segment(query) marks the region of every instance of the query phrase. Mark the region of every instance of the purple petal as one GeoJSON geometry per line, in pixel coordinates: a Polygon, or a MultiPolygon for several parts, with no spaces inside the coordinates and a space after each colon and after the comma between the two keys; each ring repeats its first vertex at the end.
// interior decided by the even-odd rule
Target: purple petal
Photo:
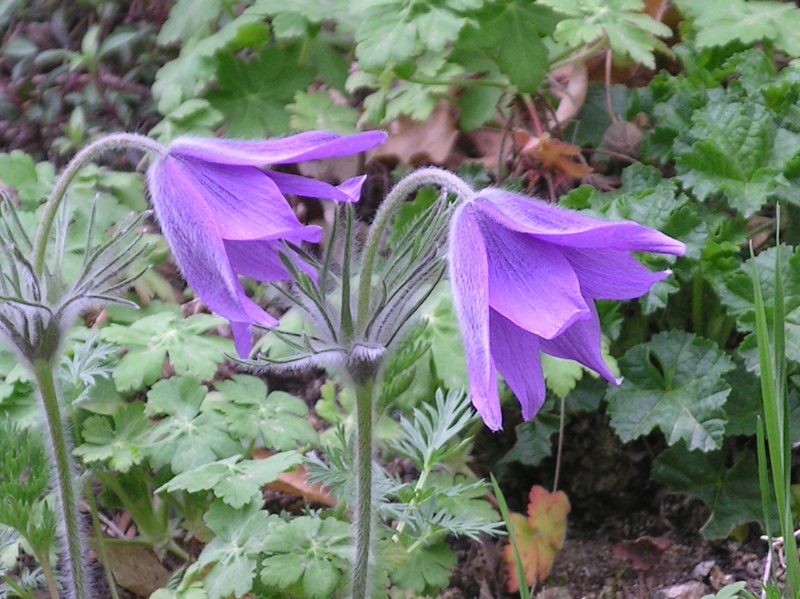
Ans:
{"type": "Polygon", "coordinates": [[[619,384],[622,380],[616,378],[604,361],[601,352],[601,330],[598,316],[592,301],[588,301],[592,312],[592,319],[576,322],[556,338],[549,340],[540,340],[540,350],[558,358],[574,360],[599,374],[613,384],[619,384]]]}
{"type": "Polygon", "coordinates": [[[586,297],[596,299],[605,299],[622,300],[640,297],[648,292],[654,283],[669,276],[671,271],[652,272],[627,253],[614,250],[600,249],[578,249],[563,247],[562,252],[572,266],[579,279],[581,289],[586,297]]]}
{"type": "MultiPolygon", "coordinates": [[[[241,241],[225,240],[224,243],[234,272],[252,279],[264,282],[287,280],[292,278],[280,257],[279,252],[291,254],[290,250],[280,241],[270,240],[265,241],[257,240],[253,241],[249,240],[241,241]]],[[[297,267],[316,281],[318,273],[312,266],[298,257],[294,262],[297,267]]]]}
{"type": "Polygon", "coordinates": [[[266,175],[274,182],[282,193],[308,197],[327,199],[345,202],[357,202],[360,198],[360,188],[367,176],[356,177],[348,180],[337,187],[324,182],[297,175],[273,171],[265,171],[266,175]]]}
{"type": "Polygon", "coordinates": [[[571,266],[561,253],[560,248],[549,245],[529,236],[509,229],[493,220],[490,216],[478,211],[478,220],[487,250],[489,269],[489,302],[491,307],[520,327],[544,338],[552,338],[579,319],[590,317],[590,311],[581,293],[579,281],[571,266]]]}
{"type": "Polygon", "coordinates": [[[242,358],[248,358],[252,347],[252,328],[250,324],[246,322],[231,321],[230,326],[234,342],[234,345],[238,355],[242,358]]]}
{"type": "Polygon", "coordinates": [[[315,228],[306,230],[299,221],[275,183],[262,171],[254,167],[246,166],[241,167],[213,164],[168,156],[164,161],[171,163],[173,172],[177,172],[193,186],[213,215],[222,237],[226,239],[272,239],[292,237],[314,241],[319,241],[322,232],[315,228]]]}
{"type": "Polygon", "coordinates": [[[308,160],[338,157],[358,153],[381,144],[386,140],[386,134],[381,131],[373,131],[345,136],[323,131],[311,131],[284,138],[246,141],[240,140],[222,140],[213,138],[179,137],[171,143],[168,149],[171,154],[185,156],[219,164],[259,166],[273,164],[286,164],[308,160]]]}
{"type": "Polygon", "coordinates": [[[504,378],[507,384],[521,403],[524,420],[530,420],[537,414],[545,400],[545,387],[539,351],[540,347],[539,337],[522,329],[494,310],[490,310],[491,352],[497,369],[504,378]]]}
{"type": "Polygon", "coordinates": [[[165,159],[154,162],[148,172],[148,182],[157,216],[163,232],[188,283],[211,310],[233,322],[254,322],[269,327],[275,326],[278,322],[248,298],[230,264],[221,235],[216,223],[216,215],[206,205],[204,195],[196,186],[196,181],[187,175],[177,161],[165,159]]]}
{"type": "Polygon", "coordinates": [[[232,267],[236,273],[261,282],[267,282],[291,279],[291,275],[286,269],[278,254],[278,250],[282,248],[282,243],[275,241],[245,241],[225,240],[224,244],[232,267]]]}
{"type": "Polygon", "coordinates": [[[549,243],[579,248],[603,248],[626,251],[666,253],[681,256],[686,252],[686,245],[655,230],[629,221],[609,222],[586,217],[576,212],[557,207],[535,199],[521,197],[496,189],[487,189],[482,191],[476,200],[487,213],[510,229],[529,234],[549,243]]]}
{"type": "Polygon", "coordinates": [[[503,426],[494,365],[490,353],[489,322],[488,264],[486,250],[479,227],[470,205],[463,205],[456,210],[450,224],[449,247],[450,258],[449,267],[454,307],[459,321],[465,348],[471,399],[487,426],[493,430],[498,430],[503,426]]]}

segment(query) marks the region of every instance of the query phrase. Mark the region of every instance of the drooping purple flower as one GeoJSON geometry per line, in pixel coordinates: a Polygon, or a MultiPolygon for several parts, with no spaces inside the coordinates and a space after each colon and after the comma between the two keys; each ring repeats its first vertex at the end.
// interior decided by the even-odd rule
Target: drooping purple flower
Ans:
{"type": "Polygon", "coordinates": [[[273,327],[278,321],[246,296],[237,274],[264,282],[291,278],[279,256],[284,241],[297,242],[318,242],[323,234],[320,226],[302,226],[283,195],[290,194],[349,202],[357,201],[365,177],[356,177],[336,186],[299,176],[258,168],[265,165],[278,165],[350,155],[377,146],[385,140],[385,133],[377,131],[344,136],[322,131],[312,131],[280,139],[248,141],[185,137],[174,140],[148,170],[148,183],[153,204],[164,234],[187,281],[209,308],[230,321],[237,352],[246,358],[251,346],[251,324],[273,327]]]}
{"type": "Polygon", "coordinates": [[[546,395],[539,352],[581,363],[613,383],[619,383],[602,358],[599,320],[593,299],[633,299],[646,293],[654,283],[670,275],[672,271],[652,272],[631,256],[629,252],[654,252],[683,256],[685,245],[657,231],[632,222],[608,222],[589,218],[571,211],[497,189],[486,189],[458,207],[451,220],[448,257],[453,299],[465,344],[471,399],[489,428],[499,430],[502,424],[496,377],[498,370],[521,403],[524,419],[532,419],[541,407],[546,395]]]}

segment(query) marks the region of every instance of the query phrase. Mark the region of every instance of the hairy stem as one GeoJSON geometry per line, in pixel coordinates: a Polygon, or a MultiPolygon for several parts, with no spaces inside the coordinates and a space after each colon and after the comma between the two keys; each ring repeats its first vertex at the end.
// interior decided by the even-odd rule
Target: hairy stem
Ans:
{"type": "Polygon", "coordinates": [[[352,577],[352,599],[367,599],[369,589],[372,523],[372,426],[373,412],[372,407],[373,391],[377,386],[374,378],[362,383],[355,383],[356,405],[356,425],[355,468],[356,476],[355,517],[356,535],[355,556],[352,577]]]}
{"type": "Polygon", "coordinates": [[[51,566],[47,549],[43,551],[34,550],[34,556],[39,564],[45,579],[48,592],[50,599],[60,599],[59,591],[55,575],[51,566]]]}
{"type": "Polygon", "coordinates": [[[88,599],[83,547],[78,518],[76,495],[73,480],[73,466],[69,449],[70,445],[60,410],[59,394],[54,375],[54,363],[48,360],[35,360],[31,366],[43,406],[55,468],[55,484],[61,518],[65,529],[63,542],[65,550],[63,558],[68,574],[68,590],[70,599],[88,599]]]}
{"type": "Polygon", "coordinates": [[[82,168],[106,151],[130,148],[140,150],[147,153],[163,154],[167,151],[163,145],[145,136],[134,134],[121,133],[107,136],[92,142],[75,155],[57,180],[47,200],[42,217],[36,232],[33,249],[33,267],[36,274],[42,276],[46,254],[46,247],[56,215],[70,185],[82,168]]]}
{"type": "Polygon", "coordinates": [[[424,168],[413,172],[400,180],[390,192],[379,208],[369,232],[365,245],[358,293],[357,322],[359,335],[363,333],[369,321],[370,296],[373,270],[383,235],[394,214],[410,194],[425,186],[434,186],[454,194],[463,200],[473,196],[474,192],[462,179],[448,171],[436,168],[424,168]]]}
{"type": "Polygon", "coordinates": [[[111,595],[111,599],[120,599],[117,589],[116,583],[111,569],[109,557],[105,540],[100,521],[96,498],[90,482],[85,496],[87,500],[92,518],[93,531],[94,537],[94,548],[102,564],[111,595]]]}

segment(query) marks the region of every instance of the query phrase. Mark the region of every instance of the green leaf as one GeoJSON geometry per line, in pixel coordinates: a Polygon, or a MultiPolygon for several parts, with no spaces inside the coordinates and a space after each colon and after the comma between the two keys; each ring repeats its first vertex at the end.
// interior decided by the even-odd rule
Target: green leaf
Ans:
{"type": "Polygon", "coordinates": [[[448,44],[454,41],[467,22],[460,11],[476,4],[467,2],[422,3],[411,0],[386,0],[378,3],[367,0],[357,0],[350,3],[350,10],[361,17],[355,33],[356,55],[362,68],[369,72],[382,72],[387,66],[391,68],[421,54],[424,49],[440,55],[448,44]]]}
{"type": "Polygon", "coordinates": [[[772,116],[763,105],[743,102],[713,102],[693,115],[693,125],[688,135],[693,140],[690,146],[677,154],[678,178],[702,200],[715,193],[724,193],[730,205],[747,217],[759,210],[779,188],[782,165],[771,159],[777,131],[777,127],[772,116]]]}
{"type": "Polygon", "coordinates": [[[283,15],[294,15],[299,16],[310,23],[319,23],[323,21],[343,20],[342,12],[347,8],[347,2],[342,0],[335,0],[323,2],[316,0],[298,0],[288,3],[283,0],[256,0],[249,10],[264,17],[269,17],[283,15]]]}
{"type": "Polygon", "coordinates": [[[697,31],[695,42],[698,47],[723,46],[733,41],[737,40],[747,45],[766,40],[770,41],[779,49],[791,56],[800,56],[800,12],[794,4],[774,1],[746,0],[706,0],[702,2],[694,2],[690,0],[678,0],[677,4],[682,11],[694,17],[694,26],[697,31]]]}
{"type": "Polygon", "coordinates": [[[507,467],[515,462],[528,466],[536,466],[545,458],[552,454],[552,436],[558,432],[560,423],[559,415],[551,412],[540,412],[534,420],[521,423],[515,428],[516,440],[514,445],[499,462],[498,467],[507,467]]]}
{"type": "MultiPolygon", "coordinates": [[[[728,314],[736,318],[738,329],[748,334],[738,349],[740,355],[744,358],[747,368],[756,372],[759,370],[755,334],[755,310],[753,286],[750,276],[751,265],[749,260],[736,271],[726,275],[718,289],[720,300],[727,310],[728,314]]],[[[800,362],[800,249],[783,246],[781,253],[781,269],[785,309],[786,353],[787,359],[796,362],[800,362]]],[[[774,319],[775,273],[775,248],[770,248],[759,253],[755,258],[765,305],[768,328],[772,332],[774,319]]]]}
{"type": "Polygon", "coordinates": [[[354,413],[355,399],[355,393],[348,387],[337,390],[335,385],[328,379],[323,385],[320,391],[321,398],[315,405],[315,412],[329,423],[334,425],[342,423],[353,418],[350,416],[354,413]]]}
{"type": "Polygon", "coordinates": [[[164,144],[181,135],[209,136],[213,130],[223,121],[224,117],[220,112],[212,108],[207,100],[193,98],[184,102],[167,114],[163,120],[150,130],[151,134],[164,144]]]}
{"type": "Polygon", "coordinates": [[[138,320],[129,326],[113,324],[102,330],[101,335],[103,339],[127,348],[127,352],[115,367],[113,378],[120,392],[132,392],[154,383],[161,378],[165,359],[168,358],[177,374],[190,373],[203,380],[210,380],[216,374],[218,366],[225,360],[225,353],[233,354],[233,345],[231,340],[200,334],[226,323],[223,318],[206,314],[196,314],[184,319],[177,312],[162,312],[138,320]]]}
{"type": "MultiPolygon", "coordinates": [[[[729,373],[725,377],[732,389],[731,393],[725,405],[725,410],[729,420],[726,426],[726,436],[740,435],[745,436],[753,436],[756,432],[756,420],[759,415],[763,415],[761,399],[761,389],[759,379],[737,362],[737,368],[729,373]]],[[[800,426],[800,419],[796,422],[800,426]]]]}
{"type": "Polygon", "coordinates": [[[171,492],[185,490],[191,493],[212,490],[215,496],[234,508],[241,508],[252,501],[259,500],[262,486],[277,479],[279,474],[302,463],[302,456],[296,452],[290,451],[276,454],[262,460],[249,460],[239,461],[241,456],[237,455],[183,472],[158,489],[157,492],[171,492]]]}
{"type": "Polygon", "coordinates": [[[23,365],[19,363],[14,355],[5,351],[0,351],[0,361],[5,362],[0,368],[0,411],[21,428],[30,428],[39,422],[40,416],[40,405],[37,392],[30,373],[23,365]]]}
{"type": "Polygon", "coordinates": [[[157,72],[152,94],[157,100],[159,112],[167,114],[174,110],[187,100],[197,97],[202,83],[206,82],[213,76],[217,64],[215,58],[218,53],[226,57],[225,49],[231,53],[242,48],[258,47],[268,39],[268,29],[261,16],[252,12],[252,6],[213,34],[198,40],[193,38],[183,45],[179,57],[167,63],[157,72]]]}
{"type": "Polygon", "coordinates": [[[241,597],[251,590],[256,572],[257,558],[263,549],[263,544],[269,529],[279,518],[260,509],[263,501],[259,500],[250,503],[242,509],[235,509],[220,501],[214,502],[204,518],[209,528],[216,536],[203,550],[197,560],[201,567],[213,566],[205,573],[204,585],[210,599],[219,599],[230,596],[241,597]]]}
{"type": "Polygon", "coordinates": [[[672,491],[688,493],[702,500],[711,508],[712,514],[701,530],[706,538],[725,538],[735,527],[748,522],[761,522],[763,518],[757,467],[755,456],[748,450],[739,452],[730,468],[726,467],[727,450],[704,453],[699,451],[688,451],[684,444],[679,444],[661,453],[653,464],[652,479],[667,485],[672,491]]]}
{"type": "Polygon", "coordinates": [[[474,86],[467,89],[459,96],[458,101],[460,112],[460,125],[462,130],[468,132],[477,129],[492,119],[498,111],[498,106],[503,93],[502,88],[474,86]]]}
{"type": "Polygon", "coordinates": [[[323,91],[310,93],[303,91],[295,93],[294,102],[286,107],[290,115],[290,125],[293,130],[305,131],[310,130],[326,130],[341,134],[351,134],[357,131],[356,123],[358,119],[358,113],[354,108],[346,104],[335,104],[330,95],[323,91]]]}
{"type": "Polygon", "coordinates": [[[140,464],[143,458],[142,446],[151,427],[147,420],[143,417],[145,405],[141,402],[133,402],[119,406],[114,412],[111,419],[105,416],[95,415],[88,418],[83,423],[82,435],[84,442],[73,451],[87,463],[109,460],[109,468],[125,473],[134,465],[140,464]]]}
{"type": "Polygon", "coordinates": [[[318,440],[317,432],[306,418],[308,411],[306,404],[299,399],[285,392],[277,391],[267,394],[267,388],[264,382],[256,377],[245,375],[236,375],[231,379],[215,384],[216,392],[210,393],[206,401],[225,416],[231,435],[240,440],[245,440],[261,438],[263,446],[280,450],[287,450],[299,445],[317,444],[318,440]]]}
{"type": "Polygon", "coordinates": [[[299,51],[293,47],[281,48],[270,46],[246,60],[227,55],[220,55],[216,74],[218,88],[207,93],[204,97],[225,116],[227,123],[227,134],[232,137],[253,138],[287,133],[291,130],[289,114],[285,108],[294,98],[297,91],[305,91],[314,79],[314,69],[299,64],[299,51]]]}
{"type": "Polygon", "coordinates": [[[634,60],[652,69],[656,66],[653,52],[657,45],[657,37],[669,37],[672,33],[669,27],[643,13],[644,5],[643,0],[540,0],[540,4],[550,7],[568,17],[557,24],[553,38],[576,49],[607,35],[609,45],[616,56],[629,56],[634,60]]]}
{"type": "Polygon", "coordinates": [[[449,390],[446,395],[441,389],[437,389],[434,402],[424,403],[421,408],[414,408],[412,420],[402,417],[400,423],[401,437],[391,445],[397,452],[413,461],[420,471],[428,471],[464,446],[469,439],[458,439],[459,435],[475,416],[468,395],[462,391],[449,390]]]}
{"type": "Polygon", "coordinates": [[[6,186],[14,188],[23,208],[27,210],[33,209],[46,198],[54,181],[54,174],[52,165],[48,163],[35,164],[31,156],[19,150],[14,150],[10,153],[0,153],[0,181],[6,186]]]}
{"type": "Polygon", "coordinates": [[[268,586],[281,588],[298,597],[312,599],[325,599],[333,595],[348,568],[351,553],[352,533],[350,524],[332,518],[322,519],[315,517],[302,516],[273,527],[264,541],[264,550],[271,555],[263,560],[260,576],[262,583],[268,586]]]}
{"type": "Polygon", "coordinates": [[[723,440],[726,418],[723,406],[731,390],[723,375],[735,368],[735,364],[714,343],[681,331],[675,330],[657,335],[650,341],[628,350],[618,364],[625,378],[619,387],[609,387],[606,395],[612,425],[622,440],[626,442],[650,433],[655,428],[661,429],[671,446],[683,439],[690,449],[708,451],[719,448],[723,440]]]}
{"type": "Polygon", "coordinates": [[[449,292],[449,286],[445,284],[440,284],[423,307],[419,310],[419,318],[426,323],[424,338],[430,342],[431,348],[431,364],[435,370],[435,378],[442,382],[444,388],[455,389],[466,388],[467,384],[466,364],[461,336],[449,292]]]}
{"type": "Polygon", "coordinates": [[[145,414],[150,417],[161,415],[165,416],[149,435],[148,444],[145,449],[154,468],[169,464],[176,475],[216,460],[240,454],[241,445],[232,439],[227,428],[227,423],[223,415],[213,410],[207,409],[203,405],[207,390],[196,377],[189,375],[162,380],[149,391],[145,414]]]}
{"type": "MultiPolygon", "coordinates": [[[[499,2],[485,3],[473,24],[467,26],[458,40],[454,60],[468,64],[475,60],[475,54],[487,55],[518,92],[533,93],[537,91],[547,71],[549,63],[547,48],[542,40],[552,33],[557,21],[553,11],[539,3],[535,4],[517,0],[504,0],[499,2]]],[[[483,104],[484,115],[495,106],[501,90],[489,88],[472,88],[466,92],[471,103],[478,97],[483,104]]],[[[474,68],[469,70],[485,71],[485,68],[474,68]]]]}
{"type": "Polygon", "coordinates": [[[421,322],[410,329],[389,355],[381,381],[380,400],[379,410],[386,406],[395,406],[401,404],[401,399],[403,395],[413,384],[416,374],[416,368],[422,358],[427,355],[430,349],[430,341],[423,338],[426,323],[421,322]]]}
{"type": "Polygon", "coordinates": [[[161,45],[174,44],[187,39],[206,29],[217,19],[221,16],[225,7],[223,0],[178,0],[172,7],[168,18],[161,27],[157,37],[157,43],[161,45]]]}
{"type": "Polygon", "coordinates": [[[431,545],[423,547],[411,553],[407,560],[392,575],[392,579],[403,588],[412,589],[420,593],[430,594],[444,588],[448,585],[452,571],[458,560],[456,555],[445,540],[431,545]]]}

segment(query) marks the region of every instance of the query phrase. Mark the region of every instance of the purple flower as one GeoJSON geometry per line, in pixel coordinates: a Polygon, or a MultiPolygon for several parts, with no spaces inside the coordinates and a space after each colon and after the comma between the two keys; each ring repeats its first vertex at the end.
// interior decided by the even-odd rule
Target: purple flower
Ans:
{"type": "Polygon", "coordinates": [[[358,201],[364,177],[356,177],[337,186],[295,175],[260,169],[258,166],[287,164],[307,160],[331,158],[361,152],[385,141],[385,133],[376,131],[346,136],[320,131],[312,131],[285,138],[257,141],[246,141],[183,137],[174,140],[148,170],[148,183],[153,204],[164,234],[187,281],[210,309],[230,321],[237,352],[247,357],[251,346],[251,324],[274,327],[277,320],[247,297],[237,274],[265,282],[291,278],[279,257],[284,241],[297,242],[318,242],[323,234],[320,227],[302,225],[286,201],[284,193],[349,202],[358,201]]]}
{"type": "Polygon", "coordinates": [[[577,361],[613,383],[620,384],[602,359],[599,321],[593,299],[631,299],[645,294],[654,283],[670,275],[671,271],[651,272],[628,253],[633,251],[684,255],[685,245],[657,231],[632,222],[606,222],[497,189],[486,189],[458,207],[451,221],[448,256],[454,303],[465,346],[472,400],[487,425],[495,431],[502,427],[496,376],[498,370],[521,403],[524,419],[532,419],[544,402],[545,388],[539,352],[577,361]]]}

